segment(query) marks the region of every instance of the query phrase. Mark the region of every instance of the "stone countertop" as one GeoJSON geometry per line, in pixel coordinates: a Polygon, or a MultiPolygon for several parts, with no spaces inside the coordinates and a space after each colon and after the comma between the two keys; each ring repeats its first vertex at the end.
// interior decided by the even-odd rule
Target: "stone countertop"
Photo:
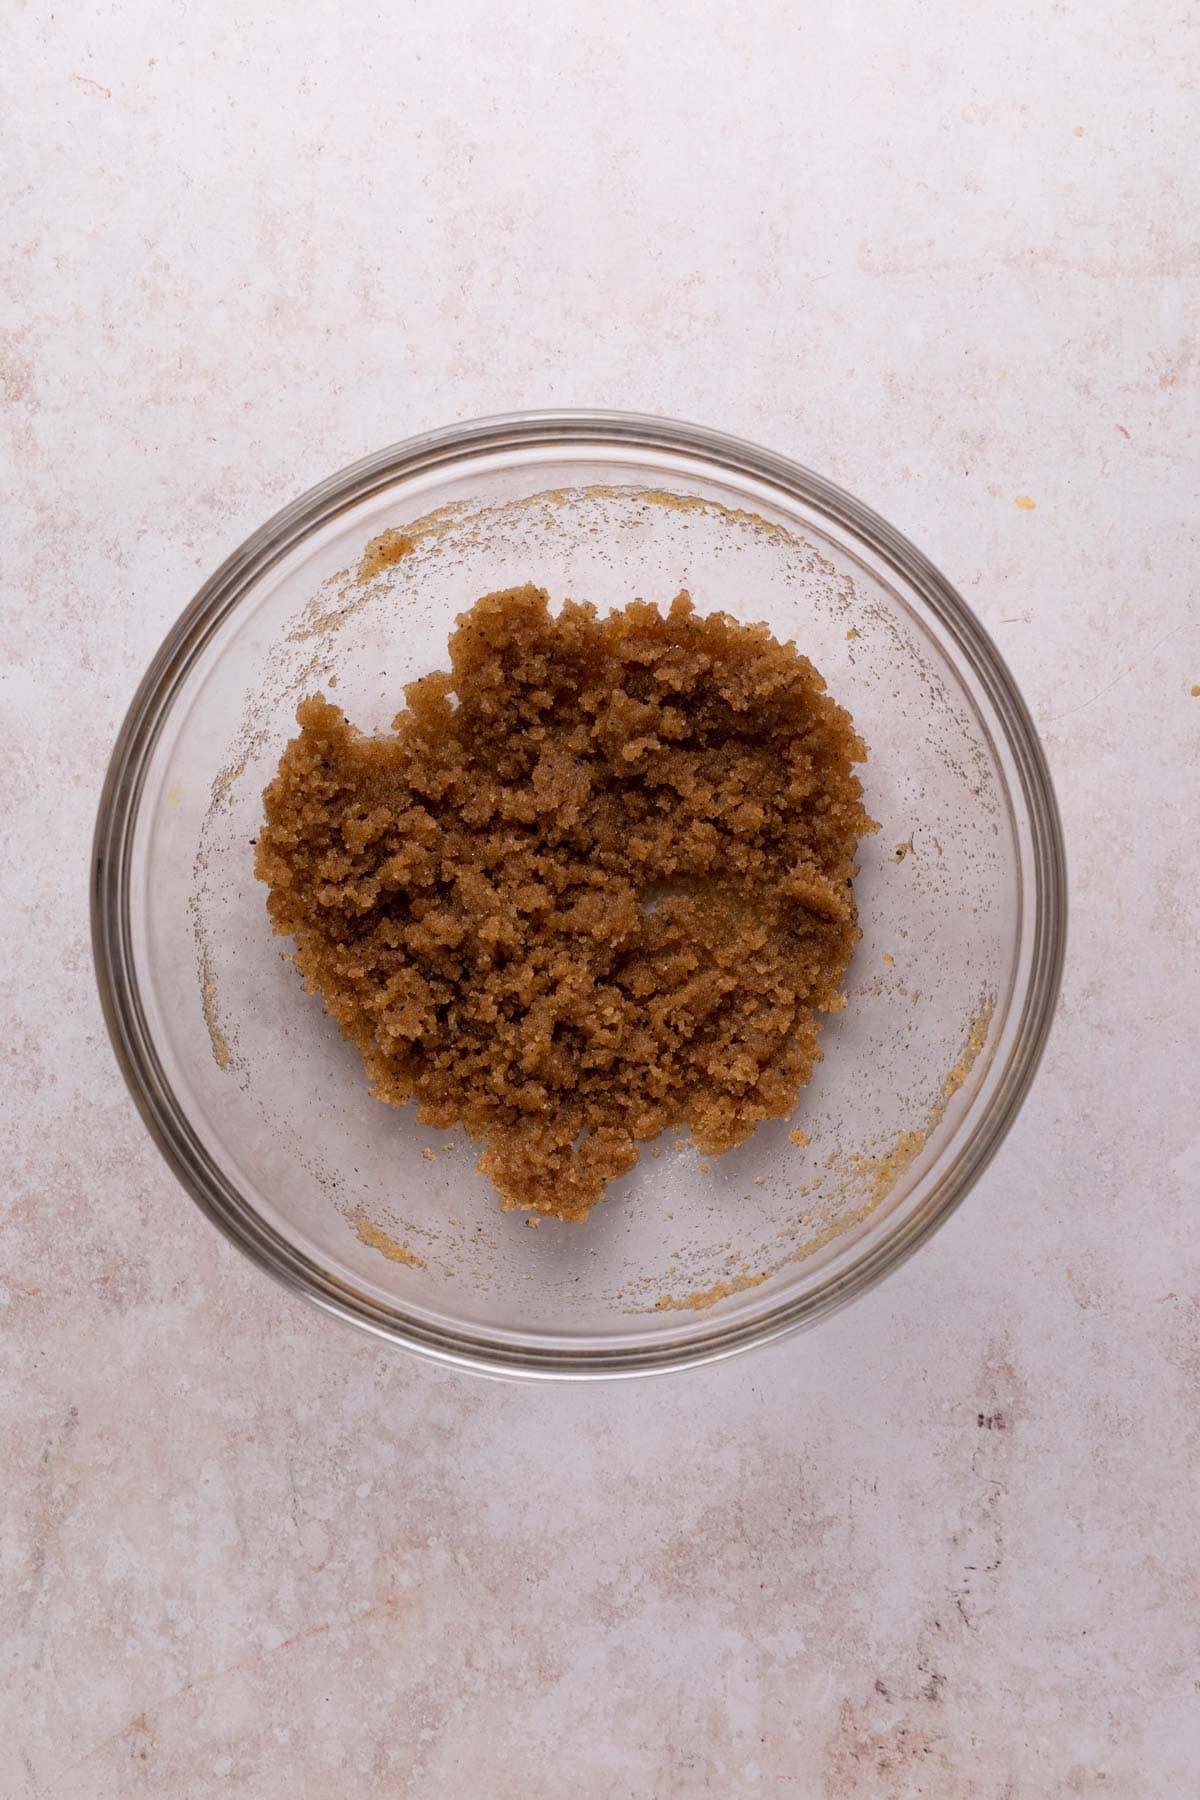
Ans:
{"type": "Polygon", "coordinates": [[[5,1198],[0,1226],[0,1793],[15,1800],[305,1796],[643,1800],[708,1795],[957,1800],[1184,1795],[1200,1759],[1198,1128],[1198,480],[1197,17],[1163,0],[986,7],[977,17],[944,0],[845,8],[515,4],[109,6],[26,3],[9,12],[4,70],[2,751],[5,1198]],[[275,508],[330,471],[395,438],[467,415],[571,403],[658,411],[719,425],[803,460],[857,492],[921,545],[969,598],[1010,662],[1043,733],[1065,818],[1074,900],[1062,1008],[1039,1080],[1001,1154],[946,1229],[885,1285],[808,1336],[684,1377],[584,1389],[505,1386],[426,1367],[325,1320],[251,1269],[183,1198],[142,1130],[110,1055],[92,982],[86,903],[90,826],[107,753],[139,673],[199,581],[275,508]]]}

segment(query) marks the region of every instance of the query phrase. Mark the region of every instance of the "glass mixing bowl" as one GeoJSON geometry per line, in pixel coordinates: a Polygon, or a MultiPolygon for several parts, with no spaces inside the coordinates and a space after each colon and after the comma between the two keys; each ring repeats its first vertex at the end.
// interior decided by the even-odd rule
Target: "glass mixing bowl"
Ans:
{"type": "Polygon", "coordinates": [[[644,1372],[703,1362],[811,1323],[893,1270],[959,1203],[1000,1143],[1034,1075],[1055,1002],[1065,937],[1065,872],[1055,800],[1030,717],[1001,658],[962,600],[914,547],[839,488],[789,461],[713,431],[634,415],[568,412],[494,419],[421,436],[353,465],[278,513],[213,575],[169,635],[136,694],[113,754],[100,807],[94,853],[93,936],[101,995],[117,1058],[147,1126],[184,1187],[234,1242],[279,1279],[341,1317],[439,1360],[495,1373],[577,1377],[644,1372]],[[863,936],[847,976],[848,1007],[824,1023],[824,1058],[791,1119],[760,1128],[747,1144],[711,1163],[668,1135],[580,1226],[502,1212],[464,1133],[434,1131],[368,1095],[359,1056],[302,986],[285,942],[272,936],[252,861],[262,797],[305,693],[329,687],[357,726],[385,730],[411,678],[444,665],[453,618],[484,592],[526,581],[609,609],[640,595],[664,605],[685,586],[700,608],[760,621],[811,657],[870,745],[865,804],[882,829],[863,843],[856,889],[863,936]]]}

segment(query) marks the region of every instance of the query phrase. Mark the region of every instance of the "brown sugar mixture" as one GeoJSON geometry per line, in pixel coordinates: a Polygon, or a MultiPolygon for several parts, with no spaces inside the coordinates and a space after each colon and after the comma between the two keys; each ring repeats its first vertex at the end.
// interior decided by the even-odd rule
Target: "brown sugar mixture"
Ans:
{"type": "Polygon", "coordinates": [[[486,596],[459,619],[449,644],[451,670],[410,683],[390,736],[363,736],[322,696],[306,698],[266,800],[256,863],[276,932],[295,937],[298,969],[363,1056],[374,1093],[439,1128],[460,1124],[486,1144],[479,1163],[504,1204],[579,1221],[638,1160],[637,1144],[687,1124],[702,1154],[717,1155],[746,1139],[761,1121],[789,1115],[818,1058],[818,1015],[844,1005],[839,986],[858,935],[851,886],[857,840],[871,826],[852,767],[867,750],[811,663],[760,626],[743,626],[722,613],[700,619],[683,593],[666,614],[641,601],[607,617],[570,600],[552,618],[545,593],[528,586],[486,596]]]}

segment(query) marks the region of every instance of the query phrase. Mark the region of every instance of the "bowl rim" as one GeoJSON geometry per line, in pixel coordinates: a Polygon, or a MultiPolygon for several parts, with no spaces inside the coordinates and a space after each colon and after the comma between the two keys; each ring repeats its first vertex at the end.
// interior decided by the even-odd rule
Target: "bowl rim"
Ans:
{"type": "Polygon", "coordinates": [[[575,409],[518,412],[473,420],[410,437],[346,466],[279,510],[216,569],[170,629],[135,692],[118,733],[103,785],[93,841],[90,890],[93,958],[106,1025],[123,1078],[153,1140],[183,1188],[230,1241],[290,1290],[367,1331],[445,1364],[493,1375],[580,1379],[638,1375],[708,1363],[814,1324],[894,1271],[952,1214],[997,1152],[1036,1074],[1053,1018],[1066,951],[1067,874],[1061,822],[1049,770],[1031,715],[1001,654],[967,604],[927,557],[875,512],[836,484],[795,461],[718,430],[668,418],[618,411],[575,409]],[[518,1345],[482,1335],[434,1329],[333,1276],[285,1240],[256,1213],[212,1162],[170,1089],[151,1039],[140,995],[130,933],[131,853],[145,769],[177,691],[208,641],[258,578],[328,520],[386,487],[443,464],[507,449],[589,445],[697,456],[771,485],[855,535],[916,589],[966,660],[1000,721],[1028,815],[1034,897],[1029,971],[1019,1018],[997,1090],[928,1192],[906,1217],[810,1293],[785,1298],[760,1318],[711,1327],[679,1343],[584,1350],[518,1345]]]}

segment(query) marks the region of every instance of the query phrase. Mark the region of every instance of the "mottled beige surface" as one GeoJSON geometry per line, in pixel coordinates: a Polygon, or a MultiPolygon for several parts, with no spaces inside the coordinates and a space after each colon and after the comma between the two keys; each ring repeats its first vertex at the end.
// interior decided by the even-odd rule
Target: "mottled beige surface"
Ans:
{"type": "Polygon", "coordinates": [[[0,665],[5,843],[21,867],[3,878],[6,1196],[0,1233],[0,1793],[15,1800],[232,1795],[617,1800],[704,1795],[957,1800],[1188,1795],[1200,1754],[1197,1492],[1200,1347],[1196,782],[1200,721],[1197,585],[1197,13],[1165,2],[963,8],[938,0],[863,8],[493,5],[98,7],[10,7],[3,62],[4,589],[0,665]],[[325,1322],[242,1263],[173,1186],[121,1089],[92,990],[85,905],[89,831],[104,758],[138,673],[199,580],[280,502],[361,452],[452,417],[555,402],[644,407],[725,425],[826,470],[907,530],[963,588],[1009,657],[1045,735],[1065,813],[1074,884],[1073,938],[1061,1014],[1039,1084],[1000,1157],[950,1226],[888,1285],[804,1340],[684,1378],[581,1391],[512,1388],[435,1372],[325,1322]]]}

